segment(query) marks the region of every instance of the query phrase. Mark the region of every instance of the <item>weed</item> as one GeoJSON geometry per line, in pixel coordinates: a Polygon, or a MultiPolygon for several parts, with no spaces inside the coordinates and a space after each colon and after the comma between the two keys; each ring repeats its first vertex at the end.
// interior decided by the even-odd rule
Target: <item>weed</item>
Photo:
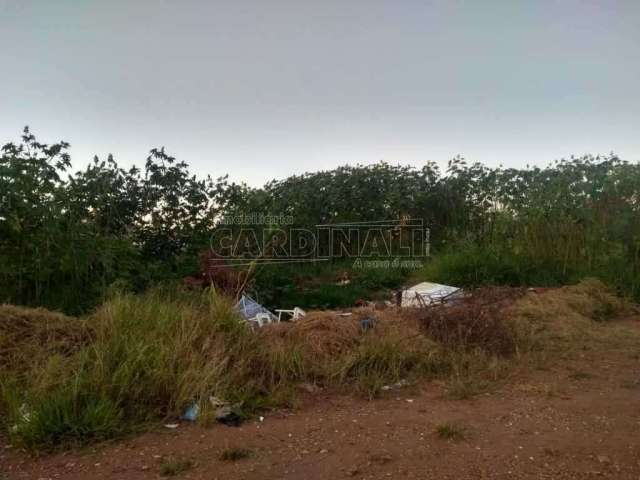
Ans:
{"type": "Polygon", "coordinates": [[[621,383],[621,387],[627,389],[633,390],[638,389],[640,389],[640,380],[626,380],[621,383]]]}
{"type": "Polygon", "coordinates": [[[512,354],[516,349],[516,344],[514,336],[507,323],[497,314],[502,306],[523,294],[522,289],[486,288],[475,292],[469,297],[462,299],[451,305],[438,305],[420,311],[418,315],[419,321],[427,335],[450,348],[467,350],[478,349],[491,354],[507,356],[512,354]]]}
{"type": "Polygon", "coordinates": [[[542,393],[548,398],[560,398],[564,395],[563,394],[560,390],[557,385],[551,384],[544,384],[542,388],[542,393]]]}
{"type": "Polygon", "coordinates": [[[12,438],[16,443],[31,449],[51,450],[62,445],[70,444],[75,445],[82,445],[109,438],[122,432],[122,412],[113,402],[106,398],[99,398],[93,395],[88,395],[68,389],[60,389],[43,398],[34,399],[29,403],[23,403],[19,409],[12,409],[9,413],[9,423],[13,425],[10,431],[12,438]]]}
{"type": "Polygon", "coordinates": [[[448,379],[446,392],[448,397],[458,400],[466,400],[489,390],[499,381],[504,378],[508,370],[508,362],[500,357],[492,356],[478,349],[471,352],[464,350],[451,350],[446,352],[446,357],[450,366],[450,370],[445,377],[448,379]]]}
{"type": "Polygon", "coordinates": [[[232,447],[224,449],[219,456],[219,460],[230,462],[235,462],[243,459],[248,458],[253,455],[253,451],[249,449],[240,447],[232,447]]]}
{"type": "Polygon", "coordinates": [[[209,294],[177,297],[155,290],[140,296],[118,295],[107,302],[85,322],[91,331],[92,343],[77,350],[65,349],[61,368],[46,368],[51,362],[28,363],[5,372],[0,407],[5,406],[10,418],[9,425],[17,425],[12,434],[15,441],[31,448],[48,449],[58,445],[82,443],[113,437],[136,428],[152,419],[168,415],[177,415],[195,399],[205,399],[214,394],[228,398],[256,395],[261,386],[247,381],[257,350],[257,339],[236,315],[228,301],[209,294]],[[20,410],[24,404],[30,419],[26,420],[20,410]],[[41,385],[49,385],[44,395],[41,385]]]}
{"type": "Polygon", "coordinates": [[[485,391],[488,386],[489,385],[485,382],[472,377],[456,377],[448,383],[447,394],[450,398],[458,400],[468,400],[485,391]]]}
{"type": "Polygon", "coordinates": [[[168,458],[163,461],[160,466],[160,474],[163,476],[175,476],[187,471],[191,469],[195,466],[195,462],[189,459],[177,458],[168,458]]]}
{"type": "Polygon", "coordinates": [[[364,335],[361,342],[353,352],[345,357],[336,373],[339,383],[355,383],[357,389],[371,398],[377,396],[385,384],[395,383],[411,375],[426,373],[435,369],[437,363],[434,357],[438,356],[438,349],[435,344],[422,337],[414,338],[412,343],[407,342],[404,337],[388,333],[383,335],[378,332],[373,331],[364,335]]]}
{"type": "Polygon", "coordinates": [[[465,431],[464,427],[454,423],[448,422],[436,426],[435,431],[436,435],[441,439],[445,440],[460,441],[465,438],[465,431]]]}
{"type": "Polygon", "coordinates": [[[573,380],[585,380],[593,378],[593,374],[586,372],[579,371],[575,371],[568,375],[568,379],[569,378],[573,380]]]}

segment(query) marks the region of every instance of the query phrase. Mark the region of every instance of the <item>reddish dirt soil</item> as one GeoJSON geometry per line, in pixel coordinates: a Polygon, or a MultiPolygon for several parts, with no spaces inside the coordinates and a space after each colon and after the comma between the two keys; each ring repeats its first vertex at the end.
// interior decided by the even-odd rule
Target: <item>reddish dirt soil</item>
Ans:
{"type": "Polygon", "coordinates": [[[322,393],[307,397],[298,410],[267,413],[263,422],[254,419],[237,428],[218,425],[208,428],[184,424],[175,430],[161,428],[154,432],[81,451],[34,457],[9,447],[6,442],[0,445],[0,479],[161,479],[161,466],[168,457],[193,460],[195,466],[173,478],[188,479],[316,479],[361,478],[486,479],[528,478],[537,479],[640,478],[640,355],[618,352],[593,352],[581,358],[557,363],[550,369],[517,373],[498,389],[470,400],[454,400],[446,398],[442,384],[430,382],[388,392],[383,398],[371,401],[322,393]],[[452,422],[464,427],[464,438],[458,441],[440,439],[435,432],[437,425],[452,422]],[[252,456],[233,462],[219,460],[220,452],[231,447],[251,448],[252,456]]]}

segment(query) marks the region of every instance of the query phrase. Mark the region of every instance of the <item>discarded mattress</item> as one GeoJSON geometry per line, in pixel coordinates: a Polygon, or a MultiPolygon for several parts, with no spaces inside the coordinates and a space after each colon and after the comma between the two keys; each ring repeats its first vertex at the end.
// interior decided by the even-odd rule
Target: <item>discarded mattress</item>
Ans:
{"type": "Polygon", "coordinates": [[[421,307],[444,302],[461,298],[464,294],[461,288],[429,282],[423,282],[402,291],[401,307],[421,307]]]}

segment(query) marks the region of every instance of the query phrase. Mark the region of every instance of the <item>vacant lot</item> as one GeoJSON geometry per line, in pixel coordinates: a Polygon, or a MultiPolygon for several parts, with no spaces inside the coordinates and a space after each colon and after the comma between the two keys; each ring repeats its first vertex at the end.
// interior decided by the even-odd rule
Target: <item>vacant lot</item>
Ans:
{"type": "MultiPolygon", "coordinates": [[[[266,349],[268,364],[251,360],[240,372],[229,363],[230,371],[217,370],[213,387],[237,372],[228,385],[238,389],[244,383],[262,379],[253,388],[271,388],[262,395],[281,399],[276,407],[256,406],[239,428],[219,424],[178,422],[171,409],[157,410],[166,401],[177,402],[173,396],[155,398],[155,410],[148,401],[153,397],[117,397],[119,430],[98,430],[100,423],[77,423],[87,418],[75,405],[92,387],[91,383],[61,404],[47,392],[53,388],[28,377],[16,380],[42,394],[12,413],[0,455],[1,474],[6,478],[103,478],[124,479],[169,477],[192,478],[451,478],[638,478],[640,474],[640,318],[637,307],[616,299],[598,282],[588,281],[576,286],[527,292],[497,289],[479,292],[466,304],[430,311],[399,312],[395,310],[378,312],[374,328],[362,332],[357,321],[337,324],[330,313],[316,314],[294,324],[264,328],[256,338],[266,349]],[[159,412],[145,417],[126,415],[132,406],[159,412]],[[62,413],[54,420],[49,414],[55,406],[62,413]],[[99,444],[99,433],[114,439],[99,444]],[[179,423],[175,429],[162,426],[166,422],[179,423]],[[139,423],[127,430],[125,420],[139,423]]],[[[66,318],[49,319],[46,337],[31,328],[23,311],[5,311],[24,320],[21,327],[31,332],[30,346],[39,338],[71,338],[80,348],[85,342],[100,350],[100,337],[68,329],[66,318]]],[[[198,372],[208,372],[222,353],[221,344],[212,343],[216,355],[204,363],[193,360],[198,372]]],[[[141,393],[167,386],[164,377],[149,376],[141,393]]],[[[247,358],[263,359],[264,351],[246,342],[242,351],[247,358]]],[[[72,361],[80,354],[66,347],[62,350],[72,364],[59,372],[80,372],[72,361]]],[[[5,365],[12,365],[26,353],[5,348],[5,365]]],[[[227,344],[234,338],[213,329],[208,335],[227,344]]],[[[129,371],[139,377],[148,365],[130,364],[129,371]]],[[[43,361],[34,358],[31,372],[38,373],[43,361]]],[[[103,376],[105,386],[119,377],[103,376]]],[[[176,345],[171,337],[162,348],[176,345]]],[[[107,320],[110,309],[97,318],[107,320]]],[[[114,394],[106,389],[101,399],[114,394]]],[[[167,369],[156,363],[159,374],[167,369]]],[[[83,410],[97,416],[100,410],[83,410]]]]}
{"type": "MultiPolygon", "coordinates": [[[[508,478],[596,478],[637,479],[640,475],[640,361],[637,354],[613,350],[588,352],[543,368],[516,372],[498,388],[469,400],[450,400],[443,385],[437,382],[422,383],[385,393],[383,398],[372,401],[322,392],[306,394],[299,409],[269,412],[261,423],[257,418],[236,428],[219,425],[208,428],[184,424],[173,430],[164,428],[138,437],[81,451],[35,458],[5,446],[1,455],[2,471],[6,478],[123,479],[152,479],[173,473],[172,466],[185,466],[176,476],[195,479],[338,478],[432,478],[453,479],[508,478]],[[458,433],[451,438],[438,433],[452,425],[458,433]]],[[[628,319],[623,327],[637,332],[640,322],[628,319]]]]}

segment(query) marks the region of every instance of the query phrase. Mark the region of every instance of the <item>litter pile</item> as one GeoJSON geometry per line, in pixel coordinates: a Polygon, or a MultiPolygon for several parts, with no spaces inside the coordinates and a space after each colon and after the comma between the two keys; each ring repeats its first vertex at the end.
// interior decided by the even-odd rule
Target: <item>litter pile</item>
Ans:
{"type": "MultiPolygon", "coordinates": [[[[239,426],[242,422],[244,418],[242,411],[242,402],[238,402],[234,404],[230,404],[227,402],[214,396],[210,396],[208,406],[213,412],[213,416],[217,422],[230,426],[239,426]]],[[[200,406],[197,402],[193,402],[185,411],[181,418],[183,420],[193,422],[199,418],[200,414],[200,406]]],[[[165,427],[170,428],[176,428],[178,424],[166,424],[165,427]]]]}
{"type": "MultiPolygon", "coordinates": [[[[464,291],[457,287],[429,282],[423,282],[396,292],[395,306],[402,309],[391,308],[394,304],[388,301],[380,307],[385,310],[382,328],[403,329],[410,333],[408,318],[420,327],[418,331],[450,348],[472,349],[479,347],[493,354],[508,355],[515,351],[516,341],[499,313],[506,305],[525,293],[523,289],[504,287],[485,288],[472,291],[464,291]]],[[[362,302],[349,312],[306,312],[298,307],[290,310],[278,309],[274,313],[243,292],[236,291],[239,297],[234,309],[252,326],[261,327],[270,326],[261,335],[265,341],[275,343],[279,341],[299,343],[308,354],[326,359],[353,348],[362,332],[375,328],[378,323],[375,311],[369,311],[366,307],[373,306],[376,310],[379,306],[370,302],[362,302]],[[294,320],[295,325],[283,324],[279,325],[282,320],[294,320]]],[[[210,267],[201,277],[206,278],[218,288],[229,286],[230,270],[221,259],[210,253],[202,256],[203,268],[210,267]]]]}
{"type": "Polygon", "coordinates": [[[244,293],[235,306],[236,311],[247,321],[256,326],[261,327],[268,324],[274,323],[278,323],[283,320],[283,315],[287,315],[289,320],[296,320],[306,315],[305,311],[298,307],[291,310],[281,309],[276,310],[277,316],[253,299],[244,293]]]}
{"type": "Polygon", "coordinates": [[[274,314],[247,295],[243,294],[235,306],[235,308],[242,317],[249,322],[253,322],[260,327],[266,324],[275,322],[279,319],[274,314]]]}

